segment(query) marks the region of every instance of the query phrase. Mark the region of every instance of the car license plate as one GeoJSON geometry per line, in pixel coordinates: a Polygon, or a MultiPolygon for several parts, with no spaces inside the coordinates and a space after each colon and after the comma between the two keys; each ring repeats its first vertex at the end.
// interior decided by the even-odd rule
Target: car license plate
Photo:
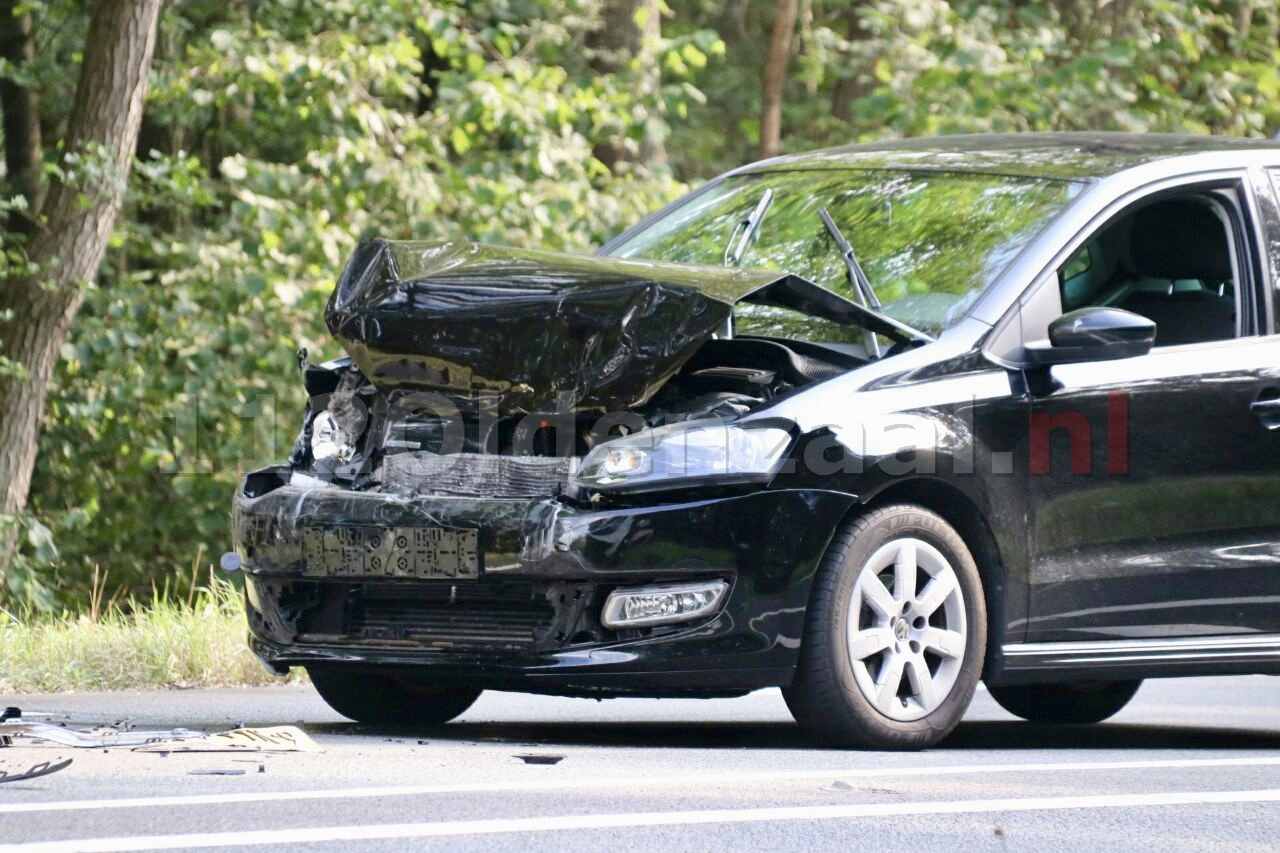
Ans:
{"type": "Polygon", "coordinates": [[[309,576],[338,577],[467,578],[479,577],[479,556],[477,530],[428,527],[387,528],[368,526],[343,525],[339,526],[310,526],[303,529],[304,574],[309,576]]]}

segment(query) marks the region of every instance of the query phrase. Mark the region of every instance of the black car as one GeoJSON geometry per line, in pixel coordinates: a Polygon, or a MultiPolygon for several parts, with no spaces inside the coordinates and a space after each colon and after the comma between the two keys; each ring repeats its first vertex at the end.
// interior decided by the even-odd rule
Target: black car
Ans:
{"type": "Polygon", "coordinates": [[[640,223],[589,257],[458,244],[363,242],[345,270],[325,313],[329,330],[351,357],[302,368],[310,405],[289,463],[248,474],[235,500],[233,567],[244,562],[252,649],[275,672],[302,665],[330,706],[359,721],[439,723],[461,714],[485,688],[581,696],[728,696],[779,685],[796,718],[825,741],[905,749],[937,743],[959,722],[981,678],[1002,706],[1028,720],[1089,724],[1118,712],[1147,677],[1280,672],[1280,339],[1275,336],[1280,260],[1280,145],[1218,138],[1109,135],[960,136],[848,147],[770,160],[733,171],[640,223]]]}

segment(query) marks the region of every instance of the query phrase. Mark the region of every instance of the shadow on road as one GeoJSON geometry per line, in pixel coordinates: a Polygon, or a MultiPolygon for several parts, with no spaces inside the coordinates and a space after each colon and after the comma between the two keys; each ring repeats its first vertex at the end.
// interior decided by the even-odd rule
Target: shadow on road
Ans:
{"type": "MultiPolygon", "coordinates": [[[[309,732],[397,737],[429,737],[436,741],[473,742],[481,741],[552,746],[579,746],[668,748],[819,749],[824,745],[804,734],[796,725],[785,723],[636,722],[632,723],[598,722],[460,722],[429,729],[333,724],[308,726],[309,732]]],[[[934,751],[975,750],[1095,749],[1100,750],[1257,750],[1280,749],[1280,731],[1256,731],[1207,727],[1110,724],[1082,726],[1054,726],[1017,722],[981,722],[964,723],[934,751]]]]}
{"type": "Polygon", "coordinates": [[[939,749],[1111,749],[1256,750],[1280,748],[1280,731],[1183,726],[1166,726],[1108,723],[1082,726],[1046,725],[1017,722],[974,722],[961,724],[939,749]]]}

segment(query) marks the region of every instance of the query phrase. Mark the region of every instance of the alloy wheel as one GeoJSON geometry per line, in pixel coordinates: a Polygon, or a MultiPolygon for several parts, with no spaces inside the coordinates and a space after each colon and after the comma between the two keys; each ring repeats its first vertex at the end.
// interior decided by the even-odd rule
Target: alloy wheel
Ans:
{"type": "Polygon", "coordinates": [[[855,681],[862,694],[878,712],[895,721],[914,721],[934,712],[949,695],[961,671],[967,642],[965,604],[958,576],[944,555],[936,548],[919,538],[893,539],[874,552],[861,569],[849,600],[847,644],[855,681]]]}

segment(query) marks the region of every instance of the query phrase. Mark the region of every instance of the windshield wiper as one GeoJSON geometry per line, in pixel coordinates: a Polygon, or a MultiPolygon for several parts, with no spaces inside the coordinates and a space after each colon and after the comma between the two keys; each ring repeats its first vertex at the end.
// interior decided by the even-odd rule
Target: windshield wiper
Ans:
{"type": "Polygon", "coordinates": [[[840,252],[848,271],[851,283],[860,297],[865,307],[879,311],[882,306],[857,258],[853,247],[841,231],[827,209],[823,207],[818,210],[819,216],[840,252]]]}
{"type": "Polygon", "coordinates": [[[756,235],[764,218],[774,199],[774,193],[772,189],[766,189],[750,215],[736,225],[731,233],[724,250],[722,262],[724,266],[738,266],[748,245],[756,235]]]}
{"type": "MultiPolygon", "coordinates": [[[[926,343],[934,340],[931,336],[883,313],[881,304],[869,280],[857,259],[853,246],[843,234],[827,209],[823,206],[818,213],[826,229],[836,244],[847,270],[850,282],[859,298],[860,304],[866,311],[891,324],[901,331],[907,332],[912,339],[926,343]]],[[[873,357],[880,357],[879,342],[874,332],[867,330],[867,352],[873,357]]]]}

